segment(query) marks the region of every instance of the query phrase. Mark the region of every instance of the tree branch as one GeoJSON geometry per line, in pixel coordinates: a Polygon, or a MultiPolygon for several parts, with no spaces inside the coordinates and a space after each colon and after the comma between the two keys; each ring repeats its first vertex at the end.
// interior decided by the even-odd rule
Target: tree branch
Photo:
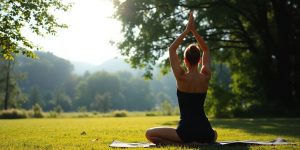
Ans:
{"type": "Polygon", "coordinates": [[[219,46],[217,47],[213,47],[209,49],[212,50],[220,50],[221,48],[224,49],[233,49],[231,48],[236,49],[249,49],[249,47],[245,46],[247,47],[243,46],[245,47],[241,46],[219,46]]]}

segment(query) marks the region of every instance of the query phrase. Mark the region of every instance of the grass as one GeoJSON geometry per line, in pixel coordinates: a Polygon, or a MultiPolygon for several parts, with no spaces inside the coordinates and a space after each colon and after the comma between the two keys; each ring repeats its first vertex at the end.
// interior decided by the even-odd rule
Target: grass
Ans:
{"type": "MultiPolygon", "coordinates": [[[[114,140],[117,140],[129,142],[146,142],[144,135],[145,129],[156,126],[171,126],[176,127],[178,116],[164,117],[140,117],[134,117],[114,118],[110,117],[92,118],[76,118],[34,119],[0,120],[0,149],[97,149],[101,150],[112,149],[107,146],[114,140]],[[96,141],[91,141],[94,139],[99,139],[96,141]]],[[[225,150],[238,149],[245,150],[252,149],[256,150],[267,149],[300,149],[300,119],[291,118],[293,119],[212,119],[211,122],[213,126],[219,133],[219,141],[228,140],[272,140],[278,137],[284,138],[293,143],[297,143],[297,145],[279,146],[248,146],[220,147],[207,146],[198,148],[201,149],[227,149],[225,150]]],[[[183,149],[180,147],[174,147],[169,147],[154,148],[157,149],[183,149]]]]}

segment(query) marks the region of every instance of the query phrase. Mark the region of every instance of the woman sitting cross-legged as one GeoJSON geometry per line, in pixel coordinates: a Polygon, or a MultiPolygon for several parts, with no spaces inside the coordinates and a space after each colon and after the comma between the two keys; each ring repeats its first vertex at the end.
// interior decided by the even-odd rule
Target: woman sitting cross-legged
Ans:
{"type": "Polygon", "coordinates": [[[216,141],[217,137],[217,132],[213,130],[209,121],[204,111],[204,103],[206,96],[208,88],[209,81],[211,77],[210,62],[210,52],[207,46],[201,36],[197,33],[192,12],[190,12],[189,21],[186,28],[182,34],[170,45],[169,50],[169,57],[172,69],[177,82],[177,94],[180,111],[180,120],[177,128],[165,127],[159,127],[151,128],[146,131],[146,138],[151,142],[160,145],[182,145],[190,143],[212,143],[216,141]],[[199,45],[192,44],[187,47],[184,52],[184,61],[187,71],[186,71],[181,67],[179,58],[176,52],[179,46],[182,42],[184,38],[191,31],[199,45]],[[203,56],[201,58],[200,48],[203,52],[203,56]],[[200,71],[198,68],[198,64],[202,65],[200,71]]]}

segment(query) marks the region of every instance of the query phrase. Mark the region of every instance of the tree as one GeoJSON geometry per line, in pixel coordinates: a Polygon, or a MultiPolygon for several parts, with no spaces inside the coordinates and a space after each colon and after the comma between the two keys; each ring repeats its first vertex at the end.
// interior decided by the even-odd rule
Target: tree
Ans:
{"type": "Polygon", "coordinates": [[[20,65],[16,66],[16,70],[20,72],[24,72],[27,76],[27,79],[19,83],[25,89],[30,89],[30,86],[34,86],[35,85],[42,90],[40,91],[44,93],[47,91],[54,91],[57,87],[62,87],[67,80],[71,77],[72,69],[73,71],[73,66],[69,61],[56,56],[51,53],[47,52],[36,52],[36,53],[39,58],[40,59],[33,60],[29,58],[25,57],[18,57],[17,59],[20,65]]]}
{"type": "Polygon", "coordinates": [[[44,0],[29,1],[13,0],[5,0],[0,2],[0,53],[5,59],[14,60],[14,54],[18,54],[20,53],[29,57],[35,57],[35,54],[31,50],[37,47],[24,36],[21,29],[25,27],[29,27],[32,32],[38,35],[43,36],[46,34],[56,34],[56,28],[63,28],[68,27],[64,24],[58,23],[57,19],[53,14],[54,11],[66,11],[72,6],[69,4],[64,4],[59,0],[44,1],[44,0]]]}
{"type": "Polygon", "coordinates": [[[5,110],[9,108],[10,107],[15,108],[20,107],[20,106],[26,99],[25,95],[22,92],[17,81],[20,78],[16,72],[15,74],[14,68],[15,62],[11,61],[12,60],[4,61],[1,58],[0,63],[0,69],[2,73],[1,75],[0,73],[0,92],[1,98],[3,95],[3,109],[5,110]]]}
{"type": "Polygon", "coordinates": [[[91,103],[91,107],[95,110],[97,110],[101,112],[108,112],[111,108],[112,107],[111,104],[111,97],[110,93],[103,93],[105,94],[100,95],[102,94],[96,94],[94,101],[94,102],[91,103]]]}
{"type": "Polygon", "coordinates": [[[163,115],[168,115],[168,116],[172,115],[173,109],[172,105],[169,100],[166,99],[162,101],[160,105],[160,110],[161,110],[163,115]]]}
{"type": "MultiPolygon", "coordinates": [[[[114,0],[114,4],[116,8],[115,17],[121,21],[123,26],[124,39],[118,45],[122,55],[126,56],[133,67],[146,69],[145,76],[151,77],[151,71],[158,62],[163,69],[169,66],[167,58],[162,61],[158,61],[165,53],[168,47],[175,37],[179,33],[185,28],[185,20],[187,20],[187,13],[192,9],[196,11],[196,15],[195,19],[199,31],[210,46],[215,63],[221,63],[227,65],[230,70],[232,80],[230,84],[231,91],[235,97],[236,102],[246,101],[254,105],[252,101],[255,101],[258,106],[265,109],[267,113],[282,114],[299,114],[299,89],[300,85],[299,78],[299,60],[299,53],[295,53],[300,46],[299,38],[300,28],[300,2],[292,0],[237,0],[233,1],[229,0],[190,0],[185,3],[185,1],[175,0],[170,1],[150,0],[128,0],[122,3],[118,0],[114,0]]],[[[189,36],[181,48],[182,49],[188,44],[196,41],[189,36]]]]}
{"type": "Polygon", "coordinates": [[[23,107],[27,109],[32,108],[35,104],[36,106],[36,104],[40,106],[41,104],[43,107],[44,103],[42,103],[42,95],[38,87],[37,86],[33,86],[30,91],[28,100],[23,104],[23,107]]]}
{"type": "Polygon", "coordinates": [[[9,86],[10,88],[10,84],[11,76],[10,78],[11,74],[11,61],[9,60],[7,64],[6,71],[6,76],[5,87],[5,91],[4,106],[4,110],[7,110],[8,108],[8,102],[10,95],[10,91],[9,86]]]}
{"type": "Polygon", "coordinates": [[[95,109],[95,107],[91,107],[93,102],[100,99],[102,99],[96,96],[98,95],[105,95],[105,93],[110,93],[111,98],[107,98],[110,96],[105,96],[106,99],[111,99],[111,103],[114,107],[118,106],[118,104],[120,100],[120,81],[117,76],[114,75],[103,71],[101,72],[97,72],[90,75],[86,78],[83,78],[78,84],[76,88],[78,93],[76,101],[76,107],[83,106],[87,106],[88,110],[95,109]]]}
{"type": "Polygon", "coordinates": [[[153,96],[152,91],[150,87],[150,83],[142,79],[136,77],[124,78],[123,79],[124,72],[123,74],[119,74],[121,83],[121,89],[120,91],[123,97],[124,97],[123,106],[122,110],[123,109],[134,111],[150,110],[150,109],[154,107],[155,103],[154,97],[153,96]]]}
{"type": "Polygon", "coordinates": [[[55,107],[52,109],[58,108],[56,107],[60,107],[62,110],[67,111],[71,111],[72,109],[72,102],[69,96],[65,93],[64,89],[57,89],[55,93],[54,98],[52,101],[52,103],[53,103],[55,107]]]}

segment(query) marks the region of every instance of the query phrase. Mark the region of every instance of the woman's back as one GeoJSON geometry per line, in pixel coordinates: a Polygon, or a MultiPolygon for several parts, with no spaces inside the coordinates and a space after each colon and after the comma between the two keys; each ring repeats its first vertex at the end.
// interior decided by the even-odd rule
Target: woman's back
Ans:
{"type": "Polygon", "coordinates": [[[196,71],[186,73],[181,79],[177,79],[177,86],[178,90],[183,91],[181,92],[194,93],[203,93],[207,91],[208,87],[208,83],[209,81],[206,76],[202,74],[197,70],[194,70],[196,71]]]}

